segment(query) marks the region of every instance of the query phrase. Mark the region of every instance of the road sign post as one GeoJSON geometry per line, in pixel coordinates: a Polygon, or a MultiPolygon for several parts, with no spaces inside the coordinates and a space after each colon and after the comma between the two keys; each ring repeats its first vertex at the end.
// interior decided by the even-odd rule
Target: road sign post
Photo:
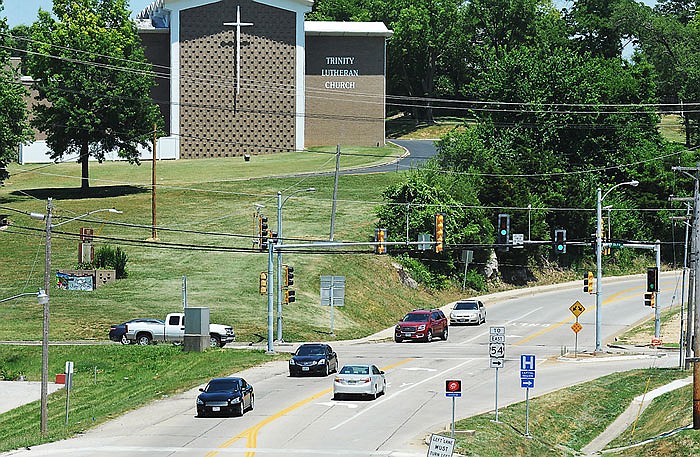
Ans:
{"type": "Polygon", "coordinates": [[[534,388],[535,374],[535,355],[523,354],[520,361],[520,372],[521,388],[526,388],[526,415],[525,436],[530,438],[529,427],[529,389],[534,388]]]}
{"type": "Polygon", "coordinates": [[[576,322],[571,327],[575,334],[575,344],[574,357],[577,358],[578,334],[583,327],[581,325],[578,321],[580,315],[585,311],[585,307],[577,300],[569,309],[576,318],[576,322]]]}
{"type": "Polygon", "coordinates": [[[451,434],[451,438],[455,439],[454,438],[455,432],[455,400],[457,397],[461,397],[461,380],[446,380],[445,388],[445,392],[446,396],[452,398],[452,413],[451,434]]]}
{"type": "Polygon", "coordinates": [[[495,374],[495,417],[494,422],[499,422],[498,417],[499,413],[498,402],[498,390],[499,386],[498,382],[499,368],[504,367],[506,334],[504,326],[499,326],[497,327],[489,327],[489,334],[490,338],[489,345],[490,367],[496,369],[495,374]]]}

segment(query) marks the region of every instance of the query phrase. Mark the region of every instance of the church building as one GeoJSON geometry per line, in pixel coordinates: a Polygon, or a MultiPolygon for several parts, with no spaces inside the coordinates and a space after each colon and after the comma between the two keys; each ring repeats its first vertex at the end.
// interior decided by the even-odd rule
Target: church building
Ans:
{"type": "Polygon", "coordinates": [[[312,0],[157,0],[137,16],[137,25],[149,59],[158,77],[153,99],[159,101],[166,124],[167,136],[161,140],[177,149],[177,156],[183,158],[226,157],[301,150],[308,146],[337,145],[379,146],[384,144],[386,40],[393,34],[381,23],[315,22],[304,21],[304,14],[312,10],[312,0]]]}

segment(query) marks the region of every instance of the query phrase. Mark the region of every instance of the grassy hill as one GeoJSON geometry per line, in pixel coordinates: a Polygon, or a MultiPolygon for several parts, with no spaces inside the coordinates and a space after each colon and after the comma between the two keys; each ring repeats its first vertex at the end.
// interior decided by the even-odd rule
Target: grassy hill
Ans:
{"type": "MultiPolygon", "coordinates": [[[[334,177],[329,173],[335,167],[335,149],[253,157],[249,163],[237,158],[157,162],[157,210],[158,242],[145,241],[151,236],[151,163],[136,166],[121,162],[91,163],[91,191],[83,196],[79,189],[80,167],[75,163],[11,166],[11,177],[0,190],[0,206],[16,211],[1,210],[10,215],[11,226],[0,232],[0,298],[35,291],[43,285],[45,225],[18,211],[45,213],[47,196],[54,198],[54,224],[100,208],[116,208],[124,214],[102,212],[54,228],[52,239],[52,271],[77,267],[79,228],[93,227],[95,235],[94,246],[119,246],[128,254],[127,278],[89,292],[52,289],[50,340],[105,339],[110,325],[136,317],[159,317],[182,308],[182,277],[186,274],[188,306],[209,306],[212,322],[233,324],[241,341],[258,341],[267,331],[267,297],[259,295],[259,272],[267,270],[268,254],[253,249],[255,205],[263,205],[271,229],[277,230],[277,191],[285,197],[298,190],[314,186],[316,193],[297,193],[283,203],[283,232],[287,242],[306,243],[329,240],[334,177]]],[[[295,267],[296,302],[284,308],[285,341],[331,339],[329,308],[320,306],[320,275],[342,275],[346,277],[346,306],[335,311],[335,338],[344,339],[363,336],[392,325],[405,310],[441,305],[457,297],[455,291],[435,293],[403,286],[389,256],[374,255],[368,246],[347,250],[311,248],[284,254],[283,262],[295,267]]],[[[383,189],[399,176],[395,174],[339,177],[334,241],[371,241],[374,233],[375,207],[380,203],[383,189]]],[[[9,302],[0,308],[0,340],[40,340],[42,316],[35,298],[28,296],[9,302]]],[[[343,168],[392,160],[404,151],[391,147],[344,150],[340,162],[343,168]]]]}

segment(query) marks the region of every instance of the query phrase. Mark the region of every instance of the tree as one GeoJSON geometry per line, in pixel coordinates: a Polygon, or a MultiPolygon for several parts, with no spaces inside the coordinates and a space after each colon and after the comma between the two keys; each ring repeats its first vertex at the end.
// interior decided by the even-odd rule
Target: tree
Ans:
{"type": "Polygon", "coordinates": [[[148,95],[155,84],[151,66],[146,60],[135,26],[130,19],[125,0],[54,0],[53,12],[56,20],[47,12],[40,10],[38,20],[32,28],[31,53],[28,68],[37,81],[36,85],[41,103],[36,106],[33,124],[40,130],[46,132],[52,159],[57,160],[65,156],[77,155],[82,167],[81,189],[89,189],[89,158],[93,157],[102,163],[107,152],[116,151],[131,163],[139,163],[138,145],[148,147],[154,125],[162,124],[158,109],[148,95]]]}
{"type": "MultiPolygon", "coordinates": [[[[19,74],[12,66],[10,62],[10,54],[6,51],[7,47],[12,47],[5,18],[0,19],[0,184],[10,176],[6,166],[17,159],[17,149],[19,144],[31,139],[32,133],[28,122],[26,104],[23,98],[26,92],[19,78],[19,74]]],[[[0,13],[3,9],[3,0],[0,0],[0,13]]]]}
{"type": "Polygon", "coordinates": [[[637,7],[633,0],[576,0],[566,15],[571,27],[571,35],[573,40],[579,44],[582,52],[589,52],[596,56],[600,56],[609,58],[620,57],[622,52],[622,39],[630,37],[630,32],[627,28],[628,23],[627,16],[630,9],[637,7]]]}
{"type": "Polygon", "coordinates": [[[669,1],[659,4],[653,11],[649,8],[640,8],[634,22],[639,48],[638,58],[646,60],[652,64],[657,74],[659,98],[666,103],[677,103],[682,113],[686,136],[686,147],[690,148],[700,144],[700,113],[693,107],[686,111],[682,104],[686,102],[696,103],[700,98],[700,27],[700,21],[695,15],[694,7],[683,10],[682,5],[692,2],[669,1]]]}

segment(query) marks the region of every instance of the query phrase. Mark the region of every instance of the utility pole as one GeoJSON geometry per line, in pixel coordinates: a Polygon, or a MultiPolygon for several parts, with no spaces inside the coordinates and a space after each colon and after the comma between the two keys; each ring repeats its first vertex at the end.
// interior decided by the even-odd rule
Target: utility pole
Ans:
{"type": "Polygon", "coordinates": [[[335,216],[336,212],[337,196],[338,189],[339,169],[340,155],[341,153],[340,146],[338,143],[337,147],[336,156],[335,171],[334,186],[331,217],[330,232],[329,241],[334,241],[335,216]]]}
{"type": "MultiPolygon", "coordinates": [[[[693,291],[694,320],[692,341],[693,343],[693,358],[686,358],[686,364],[691,360],[693,364],[693,429],[700,430],[700,337],[700,308],[697,303],[697,299],[700,295],[700,281],[698,281],[700,274],[699,248],[700,246],[700,163],[697,163],[695,167],[671,167],[675,171],[681,171],[690,177],[695,180],[694,189],[694,203],[692,225],[692,251],[691,258],[694,263],[690,274],[694,276],[691,282],[692,286],[689,283],[689,291],[693,291]],[[694,175],[690,173],[694,171],[694,175]]],[[[690,309],[691,303],[689,300],[688,306],[690,309]]]]}
{"type": "Polygon", "coordinates": [[[53,208],[52,197],[47,199],[45,233],[46,237],[45,244],[45,261],[44,284],[44,292],[46,296],[44,300],[43,313],[42,350],[41,396],[41,408],[40,427],[42,436],[47,434],[48,411],[48,358],[49,328],[49,307],[51,284],[51,246],[52,212],[53,208]]]}

